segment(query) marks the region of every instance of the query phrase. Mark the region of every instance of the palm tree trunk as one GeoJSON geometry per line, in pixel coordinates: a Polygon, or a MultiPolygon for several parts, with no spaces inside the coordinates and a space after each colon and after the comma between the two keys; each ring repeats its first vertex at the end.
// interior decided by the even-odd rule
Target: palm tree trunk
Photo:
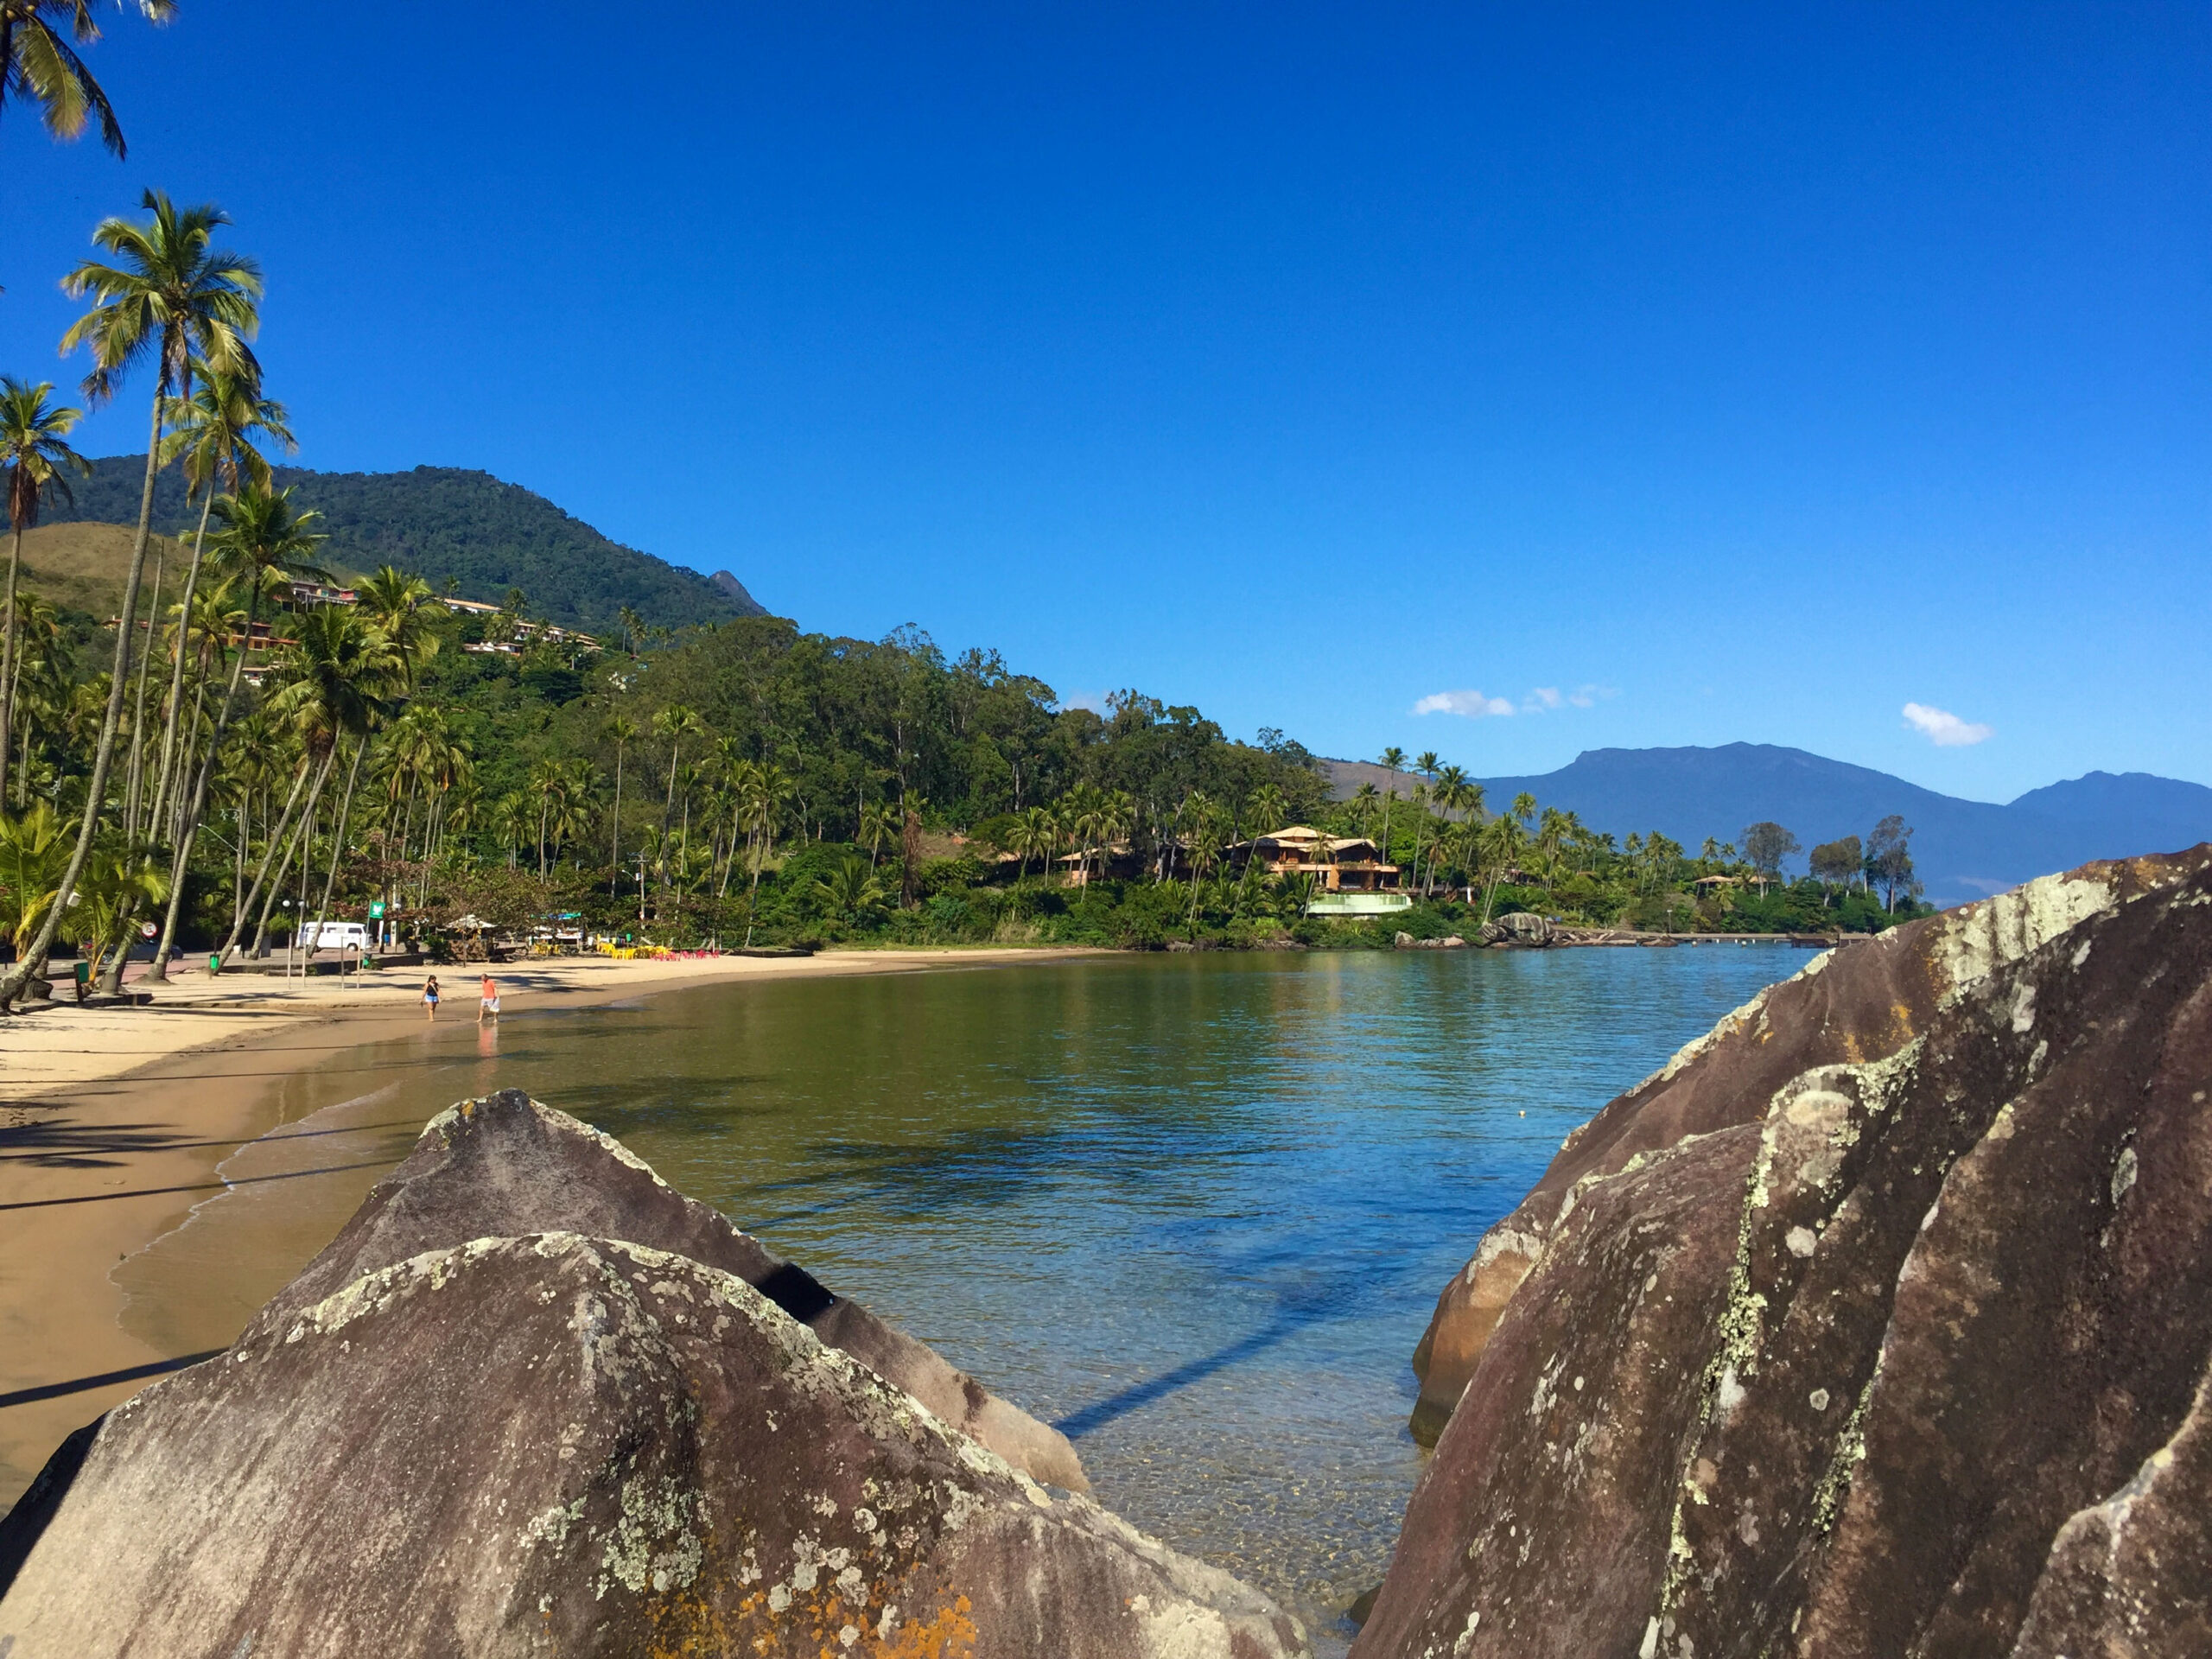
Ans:
{"type": "MultiPolygon", "coordinates": [[[[302,755],[302,764],[276,829],[268,836],[264,856],[241,913],[235,921],[230,936],[218,954],[220,962],[226,966],[238,944],[248,917],[266,891],[270,899],[284,878],[283,870],[277,872],[274,884],[270,882],[270,867],[281,847],[288,846],[287,838],[302,797],[316,768],[311,753],[302,755]]],[[[326,774],[335,754],[335,747],[321,770],[326,774]]],[[[264,904],[259,934],[264,936],[267,907],[264,904]]],[[[313,791],[318,795],[322,783],[318,776],[313,785],[313,791]]],[[[287,850],[284,865],[288,869],[290,857],[287,850]]]]}
{"type": "MultiPolygon", "coordinates": [[[[316,948],[320,949],[322,927],[334,891],[338,866],[343,855],[344,843],[357,781],[370,744],[369,735],[365,731],[359,737],[351,766],[333,840],[331,854],[312,931],[307,936],[315,941],[316,948]]],[[[302,957],[303,976],[307,962],[312,958],[302,957]]]]}
{"type": "Polygon", "coordinates": [[[88,783],[78,839],[50,909],[14,969],[0,981],[0,1012],[19,997],[34,973],[41,975],[63,914],[67,911],[96,837],[129,677],[130,650],[127,620],[135,611],[149,536],[157,468],[165,384],[157,385],[153,401],[139,519],[121,607],[127,626],[119,633],[107,702],[88,783]]]}
{"type": "Polygon", "coordinates": [[[163,778],[163,787],[167,798],[158,798],[153,822],[159,824],[165,812],[169,822],[167,838],[172,848],[181,836],[184,826],[183,776],[188,768],[200,725],[211,671],[207,642],[203,639],[195,671],[191,715],[182,726],[184,734],[175,757],[175,779],[163,778]]]}
{"type": "Polygon", "coordinates": [[[610,897],[618,896],[620,873],[620,817],[623,782],[623,746],[618,742],[618,761],[617,781],[611,824],[611,865],[610,897]]]}
{"type": "MultiPolygon", "coordinates": [[[[156,958],[147,978],[165,982],[169,953],[174,945],[184,898],[187,872],[212,775],[232,714],[257,618],[260,589],[257,582],[250,604],[245,639],[232,668],[207,749],[197,770],[193,791],[176,834],[171,874],[171,893],[156,958]]],[[[235,912],[231,938],[221,954],[226,963],[243,926],[244,912],[251,906],[251,899],[235,912]]],[[[245,826],[241,815],[239,855],[244,857],[245,826]]]]}
{"type": "Polygon", "coordinates": [[[14,530],[5,588],[3,620],[0,620],[0,636],[4,636],[4,644],[0,645],[0,810],[5,806],[12,742],[17,628],[16,604],[23,527],[18,524],[14,530]]]}
{"type": "MultiPolygon", "coordinates": [[[[167,545],[165,541],[156,556],[156,569],[149,607],[147,651],[140,658],[127,770],[124,821],[127,840],[136,842],[143,829],[140,814],[143,800],[143,777],[145,709],[149,675],[159,624],[159,610],[167,545]]],[[[122,625],[135,635],[136,616],[125,615],[122,625]]]]}
{"type": "Polygon", "coordinates": [[[173,790],[172,767],[177,761],[175,738],[178,715],[181,703],[187,638],[190,627],[192,606],[201,563],[207,528],[214,493],[211,477],[182,594],[180,622],[173,658],[171,683],[168,702],[171,715],[163,734],[155,807],[150,821],[158,823],[173,790]]]}

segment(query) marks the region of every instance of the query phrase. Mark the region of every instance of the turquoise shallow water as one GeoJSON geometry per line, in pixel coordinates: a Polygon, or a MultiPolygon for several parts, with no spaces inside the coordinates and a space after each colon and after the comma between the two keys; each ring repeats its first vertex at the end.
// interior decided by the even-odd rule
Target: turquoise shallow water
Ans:
{"type": "MultiPolygon", "coordinates": [[[[359,1054],[354,1069],[300,1083],[284,1116],[321,1135],[239,1154],[233,1176],[308,1145],[323,1164],[400,1156],[422,1120],[461,1095],[517,1085],[620,1136],[670,1179],[1073,1436],[1102,1500],[1147,1529],[1254,1580],[1321,1624],[1380,1577],[1420,1461],[1403,1427],[1414,1395],[1408,1358],[1442,1284],[1539,1175],[1567,1130],[1802,957],[1775,946],[1669,950],[1122,957],[868,978],[768,982],[670,993],[633,1006],[509,1019],[493,1039],[460,1030],[359,1054]]],[[[309,1181],[238,1188],[134,1269],[149,1321],[162,1274],[246,1249],[257,1207],[312,1204],[309,1181]]]]}

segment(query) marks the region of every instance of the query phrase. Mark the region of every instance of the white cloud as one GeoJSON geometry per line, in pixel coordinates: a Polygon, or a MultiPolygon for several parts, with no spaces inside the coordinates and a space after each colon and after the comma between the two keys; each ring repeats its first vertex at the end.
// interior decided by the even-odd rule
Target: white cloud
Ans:
{"type": "Polygon", "coordinates": [[[1509,698],[1486,696],[1478,690],[1467,690],[1441,692],[1423,696],[1414,705],[1413,712],[1416,715],[1446,713],[1473,718],[1512,715],[1516,710],[1509,698]]]}
{"type": "Polygon", "coordinates": [[[1078,691],[1061,694],[1059,702],[1062,710],[1085,709],[1103,716],[1109,713],[1106,693],[1102,691],[1078,691]]]}
{"type": "Polygon", "coordinates": [[[1611,689],[1587,683],[1569,691],[1551,686],[1533,688],[1518,704],[1510,698],[1489,696],[1473,690],[1440,692],[1421,697],[1414,707],[1414,715],[1448,713],[1471,718],[1543,713],[1568,708],[1586,709],[1615,694],[1611,689]]]}
{"type": "Polygon", "coordinates": [[[1902,709],[1905,721],[1939,747],[1961,747],[1979,744],[1993,735],[1993,728],[1986,724],[1970,722],[1939,708],[1908,702],[1902,709]]]}

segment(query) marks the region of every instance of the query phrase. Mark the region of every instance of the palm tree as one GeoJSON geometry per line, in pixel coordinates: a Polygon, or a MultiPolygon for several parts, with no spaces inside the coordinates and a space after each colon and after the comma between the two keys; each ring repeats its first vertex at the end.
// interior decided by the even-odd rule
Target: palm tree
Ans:
{"type": "Polygon", "coordinates": [[[168,880],[148,857],[130,848],[120,836],[105,836],[83,874],[68,919],[76,929],[79,951],[107,994],[116,994],[128,952],[119,945],[140,903],[157,903],[168,896],[168,880]]]}
{"type": "Polygon", "coordinates": [[[412,689],[422,665],[436,655],[442,642],[440,626],[448,613],[436,602],[435,592],[424,579],[386,563],[359,584],[357,603],[360,614],[380,631],[396,654],[397,664],[407,687],[412,689]]]}
{"type": "Polygon", "coordinates": [[[24,948],[57,894],[59,880],[68,860],[67,837],[75,826],[59,819],[51,803],[41,798],[19,816],[11,817],[0,810],[0,928],[19,950],[24,948]]]}
{"type": "Polygon", "coordinates": [[[149,189],[142,200],[154,216],[145,226],[111,217],[94,230],[94,245],[118,255],[118,264],[85,261],[63,281],[66,293],[94,300],[94,305],[62,338],[64,353],[89,345],[95,364],[84,385],[92,403],[106,400],[130,366],[151,355],[156,366],[139,518],[120,605],[121,625],[77,843],[54,906],[28,954],[0,986],[0,1008],[19,995],[32,973],[42,971],[44,957],[96,838],[127,686],[137,604],[149,539],[164,416],[172,386],[187,397],[192,354],[226,372],[244,372],[255,364],[246,340],[256,330],[262,279],[253,261],[210,246],[213,231],[229,220],[219,209],[208,204],[179,212],[166,195],[149,189]]]}
{"type": "Polygon", "coordinates": [[[1382,860],[1387,863],[1390,859],[1390,834],[1391,810],[1397,798],[1396,790],[1398,775],[1406,764],[1406,753],[1401,747],[1389,746],[1381,753],[1378,763],[1385,768],[1389,776],[1389,786],[1384,799],[1382,860]]]}
{"type": "Polygon", "coordinates": [[[534,811],[528,796],[521,791],[512,791],[503,796],[494,807],[493,817],[494,826],[509,852],[510,869],[518,868],[520,847],[528,840],[534,820],[534,811]]]}
{"type": "Polygon", "coordinates": [[[61,441],[83,416],[79,409],[48,404],[51,382],[33,385],[0,375],[0,467],[4,467],[12,541],[4,597],[4,645],[0,647],[0,805],[5,803],[14,712],[18,584],[23,532],[35,526],[42,501],[53,496],[73,500],[65,468],[91,476],[92,464],[61,441]]]}
{"type": "MultiPolygon", "coordinates": [[[[379,632],[350,607],[327,607],[309,611],[296,624],[296,639],[281,661],[285,683],[268,699],[266,708],[272,720],[300,738],[303,749],[300,780],[315,772],[306,795],[302,828],[312,818],[339,753],[349,736],[359,740],[333,848],[332,875],[343,843],[345,820],[369,732],[391,707],[389,690],[399,679],[397,653],[379,632]]],[[[292,809],[290,804],[272,839],[247,907],[260,896],[271,857],[282,843],[292,809]]],[[[288,851],[264,898],[259,926],[265,932],[269,911],[290,862],[288,851]]],[[[238,939],[236,929],[220,953],[226,963],[238,939]]],[[[296,779],[293,795],[298,800],[301,783],[296,779]]]]}
{"type": "Polygon", "coordinates": [[[610,896],[617,893],[620,875],[620,820],[623,781],[623,760],[626,746],[636,740],[638,730],[634,723],[618,712],[608,720],[604,728],[604,735],[614,743],[617,752],[617,772],[611,826],[612,838],[610,857],[613,874],[610,884],[610,896]]]}
{"type": "Polygon", "coordinates": [[[684,705],[670,703],[653,715],[653,728],[671,742],[671,753],[666,797],[661,829],[662,855],[658,870],[663,889],[667,884],[667,853],[670,829],[674,817],[676,793],[683,738],[704,729],[696,711],[684,705]]]}
{"type": "Polygon", "coordinates": [[[1527,837],[1519,817],[1510,813],[1491,819],[1480,831],[1480,855],[1486,866],[1487,886],[1481,922],[1484,925],[1489,922],[1497,886],[1507,870],[1511,868],[1527,837]]]}
{"type": "Polygon", "coordinates": [[[1025,810],[1016,820],[1008,850],[1015,852],[1021,861],[1017,877],[1026,876],[1027,861],[1033,856],[1038,858],[1041,869],[1049,874],[1050,861],[1058,843],[1058,828],[1051,810],[1039,804],[1025,810]]]}
{"type": "Polygon", "coordinates": [[[1371,782],[1362,782],[1352,798],[1351,806],[1357,827],[1364,836],[1372,825],[1381,795],[1371,782]]]}
{"type": "Polygon", "coordinates": [[[295,679],[271,700],[271,713],[331,729],[334,746],[352,734],[355,748],[332,839],[325,880],[315,913],[314,938],[319,942],[321,925],[328,912],[346,840],[355,788],[375,730],[397,711],[410,683],[410,665],[404,650],[380,627],[358,610],[324,607],[310,615],[294,649],[295,679]]]}
{"type": "Polygon", "coordinates": [[[1188,826],[1185,857],[1190,876],[1191,899],[1185,928],[1194,933],[1196,915],[1205,878],[1217,867],[1221,857],[1221,844],[1225,827],[1223,810],[1199,791],[1193,791],[1185,802],[1188,826]]]}
{"type": "Polygon", "coordinates": [[[1273,784],[1268,784],[1253,791],[1247,804],[1252,820],[1249,827],[1249,837],[1255,837],[1281,827],[1287,810],[1287,802],[1281,789],[1273,784]]]}
{"type": "MultiPolygon", "coordinates": [[[[98,122],[105,146],[120,160],[127,156],[127,145],[105,94],[60,26],[79,45],[89,45],[102,38],[89,0],[0,0],[0,108],[11,93],[37,104],[48,132],[65,141],[79,137],[89,117],[98,122]]],[[[153,23],[165,23],[175,15],[175,0],[136,0],[138,10],[153,23]]]]}
{"type": "Polygon", "coordinates": [[[899,838],[903,823],[903,817],[891,803],[880,800],[863,807],[857,828],[859,842],[869,849],[871,869],[875,867],[882,842],[899,838]]]}
{"type": "MultiPolygon", "coordinates": [[[[203,499],[181,602],[183,613],[189,617],[207,543],[207,527],[219,483],[235,496],[243,475],[265,492],[274,478],[270,465],[251,442],[257,431],[282,442],[288,453],[296,448],[284,406],[262,397],[257,374],[220,370],[201,359],[188,365],[198,388],[188,397],[173,400],[168,416],[170,429],[162,443],[162,464],[181,458],[188,484],[188,501],[195,494],[203,499]]],[[[181,702],[184,655],[181,639],[174,654],[168,706],[171,719],[165,729],[151,823],[160,823],[171,791],[175,718],[181,702]]]]}
{"type": "Polygon", "coordinates": [[[837,916],[857,915],[881,906],[887,895],[873,868],[855,855],[848,855],[827,876],[814,882],[810,892],[817,900],[837,916]]]}
{"type": "Polygon", "coordinates": [[[791,781],[782,769],[772,764],[753,767],[747,780],[748,789],[740,805],[751,852],[752,872],[747,904],[747,945],[749,949],[760,878],[765,857],[772,849],[775,832],[793,793],[791,781]]]}
{"type": "Polygon", "coordinates": [[[556,867],[563,848],[572,840],[581,836],[589,826],[589,802],[594,779],[588,761],[575,760],[565,763],[547,820],[547,828],[552,840],[552,859],[556,867]]]}
{"type": "MultiPolygon", "coordinates": [[[[250,466],[244,490],[215,499],[212,511],[223,523],[212,548],[226,571],[247,583],[249,596],[245,628],[217,717],[176,832],[167,914],[148,979],[163,981],[180,920],[188,863],[204,810],[208,787],[232,720],[265,592],[289,575],[321,577],[323,574],[308,558],[325,538],[309,528],[319,514],[293,510],[290,488],[273,493],[251,482],[250,466]]],[[[300,774],[276,836],[272,837],[255,886],[256,895],[308,773],[310,760],[303,755],[300,774]]],[[[250,897],[238,912],[221,959],[226,962],[253,900],[250,897]]]]}

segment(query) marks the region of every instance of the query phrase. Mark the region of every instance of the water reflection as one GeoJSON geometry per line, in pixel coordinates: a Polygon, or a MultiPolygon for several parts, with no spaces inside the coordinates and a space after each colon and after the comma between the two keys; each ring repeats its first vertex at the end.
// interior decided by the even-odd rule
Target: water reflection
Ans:
{"type": "MultiPolygon", "coordinates": [[[[623,1138],[680,1189],[710,1204],[1077,1438],[1102,1499],[1147,1529],[1247,1576],[1322,1619],[1379,1577],[1418,1463],[1402,1426],[1412,1399],[1407,1358],[1441,1283],[1542,1170],[1567,1130],[1796,961],[1770,950],[1115,958],[998,970],[759,984],[669,995],[645,1005],[540,1016],[519,1011],[442,1048],[448,1069],[425,1065],[422,1042],[393,1047],[397,1081],[355,1106],[304,1097],[286,1116],[332,1124],[421,1121],[462,1094],[519,1085],[623,1138]]],[[[196,1240],[194,1267],[212,1250],[285,1255],[250,1243],[252,1197],[242,1192],[196,1240]]]]}

